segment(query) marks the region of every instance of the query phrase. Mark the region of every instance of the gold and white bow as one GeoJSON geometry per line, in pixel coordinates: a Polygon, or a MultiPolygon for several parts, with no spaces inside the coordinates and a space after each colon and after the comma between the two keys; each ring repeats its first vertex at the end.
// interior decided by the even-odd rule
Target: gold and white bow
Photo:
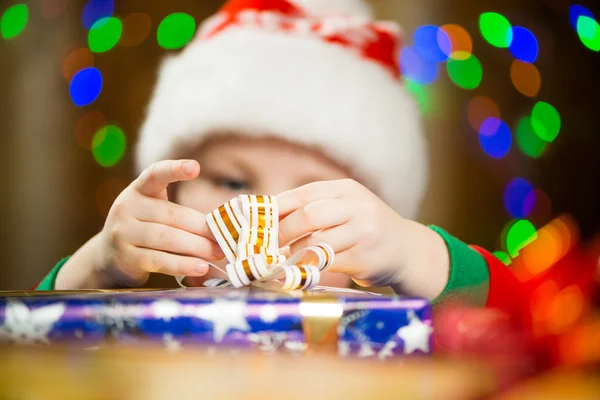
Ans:
{"type": "MultiPolygon", "coordinates": [[[[320,274],[331,266],[334,260],[334,251],[329,245],[322,243],[307,247],[294,254],[288,259],[280,253],[278,238],[279,215],[277,201],[274,196],[241,195],[226,203],[207,215],[207,223],[226,256],[228,262],[225,271],[214,265],[210,264],[228,277],[225,279],[211,279],[206,282],[204,286],[217,287],[232,286],[236,288],[246,287],[251,285],[273,290],[308,290],[318,286],[320,279],[320,274]]],[[[177,277],[177,281],[182,285],[183,277],[177,277]]]]}

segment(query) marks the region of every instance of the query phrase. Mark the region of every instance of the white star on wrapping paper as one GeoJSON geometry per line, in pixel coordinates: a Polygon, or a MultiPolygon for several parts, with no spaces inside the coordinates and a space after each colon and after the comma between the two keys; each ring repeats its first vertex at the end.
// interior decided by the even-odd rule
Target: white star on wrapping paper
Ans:
{"type": "Polygon", "coordinates": [[[225,335],[232,329],[236,329],[242,331],[249,331],[250,327],[244,315],[246,306],[246,303],[242,301],[233,301],[223,298],[219,298],[209,305],[199,307],[195,312],[195,316],[201,319],[212,322],[213,326],[213,337],[216,342],[221,342],[225,335]]]}
{"type": "Polygon", "coordinates": [[[262,321],[269,324],[275,322],[279,316],[277,310],[277,309],[274,305],[270,304],[266,304],[266,305],[261,306],[259,312],[259,316],[262,321]]]}
{"type": "Polygon", "coordinates": [[[31,310],[23,303],[17,300],[8,300],[5,310],[5,319],[2,325],[0,325],[0,341],[5,340],[12,341],[21,344],[29,344],[41,342],[48,343],[47,335],[52,329],[56,322],[62,317],[66,310],[65,304],[59,303],[41,307],[31,310]]]}
{"type": "Polygon", "coordinates": [[[404,341],[404,353],[407,354],[413,353],[417,349],[425,352],[429,352],[429,339],[433,329],[432,327],[423,323],[415,314],[411,309],[408,314],[409,324],[401,328],[397,331],[397,335],[404,341]]]}
{"type": "Polygon", "coordinates": [[[397,345],[398,344],[393,341],[388,341],[380,351],[378,354],[378,358],[381,360],[385,360],[386,358],[391,357],[394,355],[393,350],[397,345]]]}
{"type": "Polygon", "coordinates": [[[348,355],[350,352],[350,345],[348,342],[344,341],[338,341],[338,352],[339,356],[344,357],[348,356],[348,355]]]}
{"type": "Polygon", "coordinates": [[[175,300],[167,299],[160,299],[150,304],[150,308],[155,318],[161,319],[167,322],[176,317],[181,315],[181,304],[175,300]]]}
{"type": "Polygon", "coordinates": [[[366,342],[362,342],[359,350],[358,357],[361,358],[371,357],[371,356],[375,355],[375,353],[370,344],[371,343],[366,342]]]}
{"type": "Polygon", "coordinates": [[[286,340],[285,345],[286,350],[295,355],[303,353],[308,347],[309,346],[305,343],[300,341],[287,341],[286,340]]]}

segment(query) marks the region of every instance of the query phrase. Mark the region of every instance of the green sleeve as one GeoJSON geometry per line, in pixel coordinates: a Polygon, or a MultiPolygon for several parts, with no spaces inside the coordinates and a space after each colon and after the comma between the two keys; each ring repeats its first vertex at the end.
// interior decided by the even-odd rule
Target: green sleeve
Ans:
{"type": "Polygon", "coordinates": [[[435,226],[430,226],[430,228],[440,235],[445,242],[449,252],[450,264],[449,280],[443,292],[434,300],[434,304],[447,299],[454,297],[468,298],[469,302],[474,305],[484,305],[487,301],[489,274],[488,266],[484,258],[477,252],[461,241],[440,228],[435,226]]]}
{"type": "Polygon", "coordinates": [[[59,261],[56,265],[46,276],[40,283],[35,290],[41,291],[48,290],[54,290],[55,286],[55,281],[58,274],[63,265],[68,261],[70,257],[66,257],[59,261]]]}

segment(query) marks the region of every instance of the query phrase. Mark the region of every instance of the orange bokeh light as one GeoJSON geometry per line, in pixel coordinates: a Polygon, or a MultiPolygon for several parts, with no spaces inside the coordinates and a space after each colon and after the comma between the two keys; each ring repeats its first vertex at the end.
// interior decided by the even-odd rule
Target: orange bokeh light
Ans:
{"type": "Polygon", "coordinates": [[[447,24],[440,27],[440,29],[448,35],[451,45],[451,53],[446,55],[456,60],[465,60],[471,55],[473,47],[471,36],[469,34],[463,27],[455,24],[447,24]]]}
{"type": "Polygon", "coordinates": [[[516,89],[522,94],[528,97],[535,97],[539,92],[541,85],[541,77],[539,72],[535,65],[517,60],[514,60],[511,66],[510,73],[512,82],[516,89]]]}
{"type": "Polygon", "coordinates": [[[469,124],[478,133],[482,123],[487,119],[491,117],[500,118],[500,110],[496,103],[491,99],[487,97],[478,95],[471,99],[467,108],[469,124]]]}
{"type": "Polygon", "coordinates": [[[123,20],[123,31],[120,39],[119,44],[126,47],[130,47],[138,45],[144,41],[149,35],[151,28],[151,18],[148,14],[142,13],[133,13],[126,16],[123,20]]]}
{"type": "Polygon", "coordinates": [[[563,332],[574,324],[579,319],[583,312],[584,308],[584,297],[580,288],[574,285],[570,285],[564,289],[550,301],[547,308],[546,323],[547,331],[552,334],[557,334],[563,332]]]}
{"type": "Polygon", "coordinates": [[[530,274],[536,275],[544,271],[556,262],[561,256],[563,252],[563,246],[561,234],[558,228],[552,225],[548,225],[538,231],[537,239],[521,250],[520,254],[522,262],[530,274]]]}
{"type": "Polygon", "coordinates": [[[87,150],[91,149],[92,138],[99,129],[107,125],[106,119],[102,113],[98,111],[89,111],[80,118],[76,124],[75,133],[76,140],[81,147],[87,150]]]}
{"type": "Polygon", "coordinates": [[[70,82],[74,75],[79,71],[85,68],[94,66],[94,56],[92,52],[87,48],[79,48],[70,52],[68,56],[65,58],[62,69],[62,73],[65,79],[70,82]]]}

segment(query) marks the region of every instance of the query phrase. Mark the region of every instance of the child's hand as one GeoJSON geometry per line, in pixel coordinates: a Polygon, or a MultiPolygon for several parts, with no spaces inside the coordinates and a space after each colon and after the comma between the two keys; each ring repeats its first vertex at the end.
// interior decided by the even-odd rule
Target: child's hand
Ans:
{"type": "Polygon", "coordinates": [[[200,167],[196,161],[161,161],[148,168],[128,187],[116,199],[108,215],[105,226],[98,237],[96,270],[114,285],[139,286],[146,282],[150,272],[156,272],[170,275],[199,276],[206,274],[209,265],[202,259],[216,260],[225,257],[206,224],[205,215],[193,209],[184,207],[168,201],[167,186],[172,183],[194,179],[199,175],[200,167]]]}
{"type": "Polygon", "coordinates": [[[344,180],[312,183],[278,195],[280,218],[279,238],[281,247],[293,241],[291,248],[292,252],[313,244],[324,242],[332,246],[336,254],[335,262],[330,271],[346,273],[362,286],[390,286],[405,293],[433,299],[441,293],[448,280],[449,262],[446,245],[438,234],[424,226],[401,217],[369,190],[354,180],[344,180]]]}

